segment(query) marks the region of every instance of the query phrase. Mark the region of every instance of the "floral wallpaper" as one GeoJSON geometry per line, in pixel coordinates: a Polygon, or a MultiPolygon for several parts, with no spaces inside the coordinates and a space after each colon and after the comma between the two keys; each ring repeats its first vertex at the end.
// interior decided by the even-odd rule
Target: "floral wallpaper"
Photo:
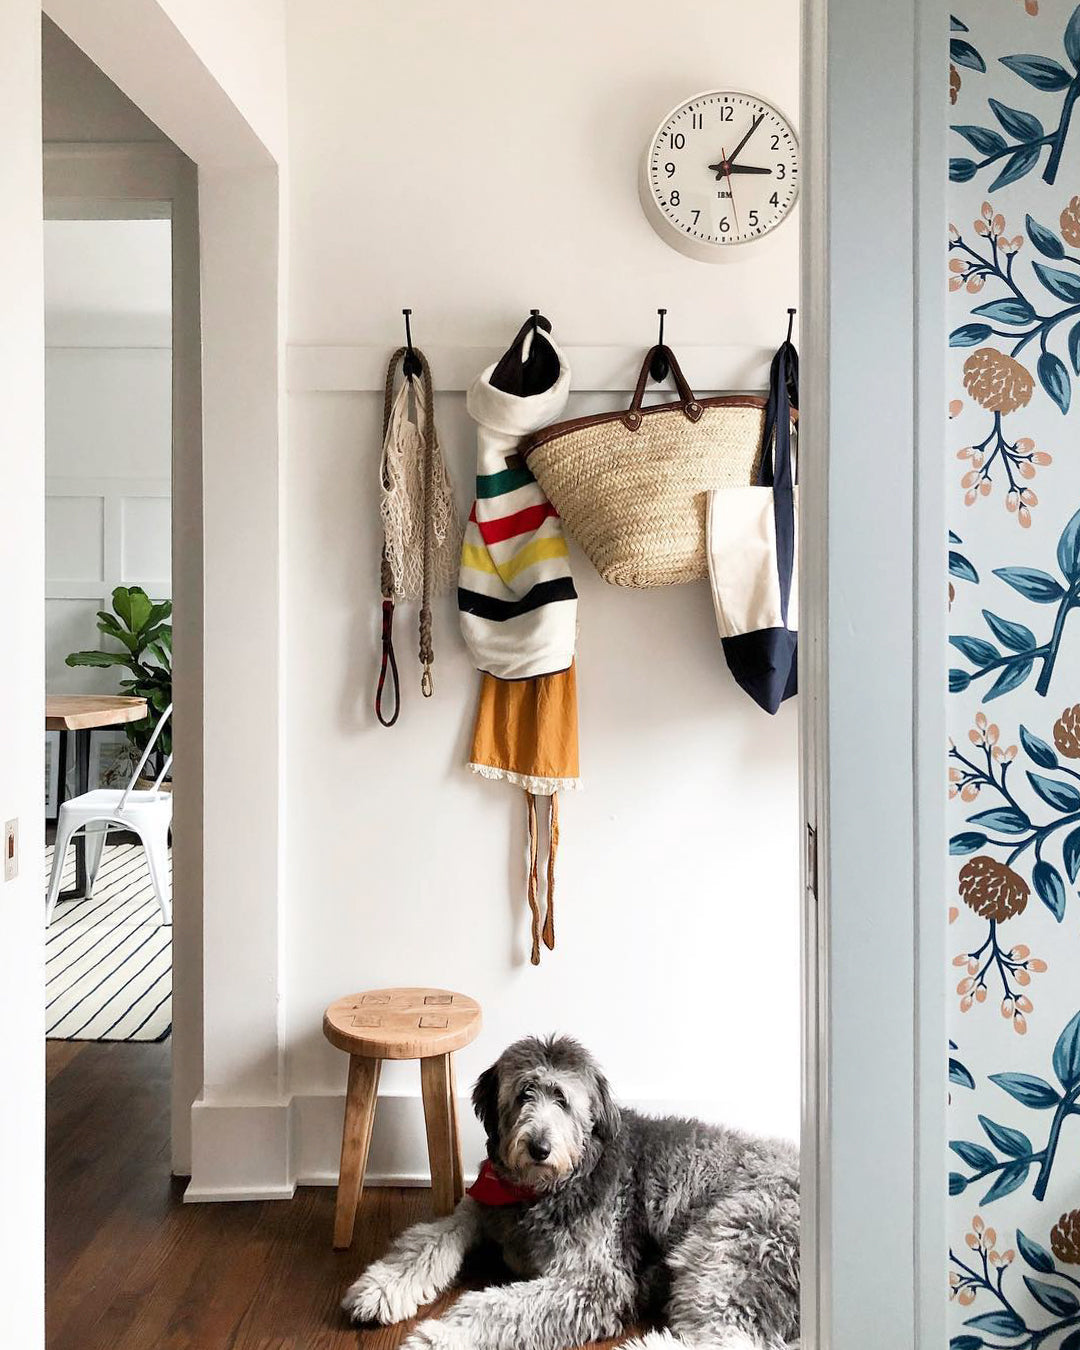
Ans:
{"type": "Polygon", "coordinates": [[[1080,129],[1080,6],[1064,0],[958,0],[950,32],[950,225],[945,265],[950,295],[948,467],[950,643],[948,781],[950,820],[950,983],[955,987],[950,1044],[949,1288],[952,1350],[1080,1350],[1080,706],[1080,129]]]}

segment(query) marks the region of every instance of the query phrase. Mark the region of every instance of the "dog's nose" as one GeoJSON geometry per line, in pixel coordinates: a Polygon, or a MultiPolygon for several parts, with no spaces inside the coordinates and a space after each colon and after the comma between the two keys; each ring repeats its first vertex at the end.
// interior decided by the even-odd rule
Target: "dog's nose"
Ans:
{"type": "Polygon", "coordinates": [[[551,1147],[547,1140],[542,1138],[538,1139],[529,1139],[527,1147],[530,1156],[535,1162],[540,1163],[544,1162],[549,1156],[551,1151],[551,1147]]]}

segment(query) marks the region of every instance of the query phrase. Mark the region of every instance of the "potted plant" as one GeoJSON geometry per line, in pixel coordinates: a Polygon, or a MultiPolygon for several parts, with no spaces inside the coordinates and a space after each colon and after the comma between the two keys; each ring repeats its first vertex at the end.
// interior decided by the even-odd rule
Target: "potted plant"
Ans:
{"type": "MultiPolygon", "coordinates": [[[[124,725],[125,735],[140,756],[161,715],[172,701],[171,655],[172,649],[171,601],[153,602],[142,588],[119,586],[112,593],[113,612],[97,611],[97,628],[107,638],[119,644],[120,650],[88,650],[71,653],[66,659],[67,666],[110,667],[119,665],[131,673],[119,682],[123,694],[147,699],[149,712],[145,719],[124,725]]],[[[172,749],[171,725],[166,725],[145,770],[153,780],[172,749]]]]}

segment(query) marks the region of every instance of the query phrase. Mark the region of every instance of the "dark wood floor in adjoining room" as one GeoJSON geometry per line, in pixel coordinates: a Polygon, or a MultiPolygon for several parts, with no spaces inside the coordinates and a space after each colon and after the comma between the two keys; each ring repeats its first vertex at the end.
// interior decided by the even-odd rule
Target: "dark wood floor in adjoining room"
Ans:
{"type": "MultiPolygon", "coordinates": [[[[337,1307],[341,1294],[362,1267],[383,1252],[394,1233],[431,1213],[428,1190],[372,1188],[364,1194],[352,1251],[336,1254],[330,1247],[335,1192],[328,1187],[301,1188],[291,1202],[182,1205],[182,1187],[169,1173],[169,1044],[47,1043],[47,1350],[393,1350],[410,1326],[358,1330],[347,1327],[337,1307]]],[[[492,1272],[475,1269],[468,1283],[477,1284],[492,1272]]]]}

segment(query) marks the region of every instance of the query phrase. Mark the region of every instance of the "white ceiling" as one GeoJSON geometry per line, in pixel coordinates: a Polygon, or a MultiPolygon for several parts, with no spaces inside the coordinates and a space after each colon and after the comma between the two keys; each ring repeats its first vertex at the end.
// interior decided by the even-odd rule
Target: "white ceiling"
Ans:
{"type": "Polygon", "coordinates": [[[171,345],[171,221],[152,219],[148,220],[53,220],[44,222],[45,260],[45,323],[47,347],[167,347],[171,345]]]}

